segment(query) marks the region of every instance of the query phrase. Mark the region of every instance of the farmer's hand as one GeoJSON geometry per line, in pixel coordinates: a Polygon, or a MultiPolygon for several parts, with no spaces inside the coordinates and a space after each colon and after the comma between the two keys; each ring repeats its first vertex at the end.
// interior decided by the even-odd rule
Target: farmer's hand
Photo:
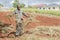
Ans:
{"type": "Polygon", "coordinates": [[[20,19],[23,21],[23,18],[20,19]]]}

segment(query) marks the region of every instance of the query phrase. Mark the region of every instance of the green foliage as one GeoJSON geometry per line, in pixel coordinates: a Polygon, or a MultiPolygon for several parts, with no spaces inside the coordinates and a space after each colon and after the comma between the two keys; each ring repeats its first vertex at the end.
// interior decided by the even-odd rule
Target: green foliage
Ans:
{"type": "Polygon", "coordinates": [[[17,4],[15,3],[13,3],[13,7],[16,8],[17,6],[17,4]]]}
{"type": "Polygon", "coordinates": [[[25,7],[25,4],[21,3],[20,6],[21,8],[25,7]]]}
{"type": "Polygon", "coordinates": [[[16,8],[18,3],[19,3],[19,0],[14,0],[13,7],[16,8]]]}
{"type": "Polygon", "coordinates": [[[19,2],[21,9],[22,8],[26,5],[22,3],[20,4],[19,1],[20,0],[15,0],[13,4],[13,7],[16,8],[19,2]]]}

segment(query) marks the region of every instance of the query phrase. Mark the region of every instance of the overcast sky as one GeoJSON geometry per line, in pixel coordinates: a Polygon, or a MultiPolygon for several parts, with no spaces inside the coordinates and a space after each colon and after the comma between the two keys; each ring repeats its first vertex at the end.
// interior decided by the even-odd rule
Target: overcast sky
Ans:
{"type": "MultiPolygon", "coordinates": [[[[31,5],[36,4],[40,4],[44,3],[45,4],[49,4],[53,3],[60,4],[60,0],[29,0],[29,4],[31,5]]],[[[14,0],[0,0],[0,3],[4,5],[6,7],[12,7],[12,2],[13,4],[14,0]]],[[[24,4],[28,5],[28,0],[18,0],[21,2],[19,3],[24,3],[24,4]]]]}

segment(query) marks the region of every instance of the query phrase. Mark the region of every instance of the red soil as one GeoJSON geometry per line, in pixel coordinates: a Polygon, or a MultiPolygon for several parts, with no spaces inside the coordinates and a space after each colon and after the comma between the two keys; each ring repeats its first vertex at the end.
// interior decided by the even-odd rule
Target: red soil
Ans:
{"type": "Polygon", "coordinates": [[[16,24],[14,18],[15,17],[9,17],[8,19],[7,15],[12,13],[10,12],[0,12],[0,21],[1,21],[6,24],[11,24],[15,26],[16,24]]]}
{"type": "Polygon", "coordinates": [[[45,26],[55,26],[53,25],[57,26],[60,26],[60,18],[56,18],[52,17],[53,18],[49,17],[51,18],[45,16],[41,16],[37,15],[36,18],[36,19],[40,21],[40,23],[38,24],[45,26]]]}
{"type": "Polygon", "coordinates": [[[33,22],[35,23],[32,22],[27,25],[26,29],[29,30],[32,28],[35,28],[37,26],[60,26],[60,18],[49,17],[37,15],[37,16],[34,18],[40,22],[33,22]]]}

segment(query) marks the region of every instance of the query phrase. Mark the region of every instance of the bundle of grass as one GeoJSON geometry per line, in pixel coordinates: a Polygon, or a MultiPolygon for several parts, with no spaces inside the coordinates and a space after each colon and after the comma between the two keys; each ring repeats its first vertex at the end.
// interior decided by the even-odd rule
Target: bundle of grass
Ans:
{"type": "Polygon", "coordinates": [[[9,28],[11,24],[6,24],[1,21],[0,22],[0,33],[8,33],[8,26],[9,28]]]}

